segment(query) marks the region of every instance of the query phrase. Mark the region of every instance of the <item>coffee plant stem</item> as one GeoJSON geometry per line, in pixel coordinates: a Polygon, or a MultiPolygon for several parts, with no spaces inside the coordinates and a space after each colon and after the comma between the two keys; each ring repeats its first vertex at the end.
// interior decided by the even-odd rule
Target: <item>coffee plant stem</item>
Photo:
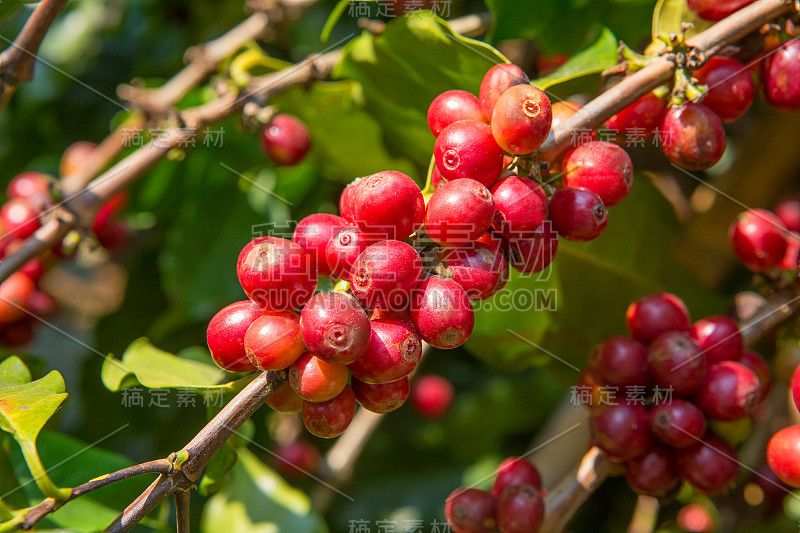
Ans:
{"type": "Polygon", "coordinates": [[[43,0],[36,8],[26,22],[23,28],[11,45],[0,54],[0,114],[4,110],[19,85],[29,81],[33,78],[34,67],[39,47],[46,33],[56,16],[66,4],[66,0],[43,0]]]}

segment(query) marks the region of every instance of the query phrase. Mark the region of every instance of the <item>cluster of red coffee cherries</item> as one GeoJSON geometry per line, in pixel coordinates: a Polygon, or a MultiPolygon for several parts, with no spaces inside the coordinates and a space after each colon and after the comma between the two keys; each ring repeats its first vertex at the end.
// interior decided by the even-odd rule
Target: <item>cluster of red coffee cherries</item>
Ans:
{"type": "Polygon", "coordinates": [[[710,494],[723,492],[733,484],[739,471],[734,447],[710,430],[748,418],[767,396],[771,386],[770,366],[758,354],[744,349],[741,334],[735,321],[725,316],[710,316],[692,324],[685,304],[673,294],[661,293],[645,297],[631,304],[626,315],[630,337],[610,337],[596,346],[590,356],[588,368],[580,382],[592,391],[582,403],[590,405],[593,442],[608,458],[625,464],[627,481],[633,490],[640,494],[662,497],[677,489],[680,479],[687,481],[700,492],[710,494]],[[622,392],[603,401],[603,395],[609,391],[622,392]]]}
{"type": "MultiPolygon", "coordinates": [[[[659,89],[644,96],[604,123],[607,128],[619,134],[619,139],[649,139],[658,135],[659,146],[670,161],[684,169],[698,171],[710,168],[720,160],[726,148],[726,137],[723,124],[734,121],[744,115],[750,107],[756,94],[756,87],[749,67],[732,57],[714,56],[692,73],[694,83],[706,87],[707,93],[699,103],[688,102],[674,107],[667,107],[667,91],[659,89]]],[[[786,111],[800,109],[800,86],[790,81],[800,77],[800,42],[793,39],[782,44],[768,45],[762,53],[760,61],[754,61],[763,99],[775,108],[786,111]]],[[[709,20],[719,20],[740,9],[752,1],[722,2],[706,0],[690,0],[689,4],[700,16],[709,20]]]]}
{"type": "Polygon", "coordinates": [[[491,490],[487,491],[473,488],[458,488],[448,496],[445,506],[445,515],[449,525],[454,533],[494,533],[498,530],[502,533],[537,533],[544,518],[544,508],[541,479],[537,469],[523,457],[509,457],[500,464],[491,490]]]}
{"type": "Polygon", "coordinates": [[[482,80],[478,97],[462,90],[449,90],[437,96],[429,106],[427,118],[431,132],[436,136],[431,184],[435,192],[428,205],[425,233],[435,242],[444,246],[458,246],[499,236],[506,240],[512,266],[523,272],[538,272],[550,263],[556,250],[557,236],[574,241],[589,241],[600,235],[607,225],[609,207],[621,202],[629,193],[633,182],[633,166],[625,150],[613,143],[592,141],[573,148],[565,155],[568,146],[535,154],[536,162],[529,159],[547,138],[552,126],[578,110],[579,106],[567,103],[551,104],[544,92],[530,84],[528,76],[516,65],[500,64],[491,68],[482,80]],[[550,186],[557,180],[542,181],[542,170],[560,164],[561,169],[559,187],[550,186]],[[493,232],[481,239],[481,233],[489,228],[493,232]]]}
{"type": "Polygon", "coordinates": [[[780,202],[773,211],[762,209],[750,209],[740,214],[730,227],[729,239],[740,262],[752,271],[761,272],[776,270],[797,270],[800,259],[800,198],[794,197],[780,202]]]}
{"type": "MultiPolygon", "coordinates": [[[[39,287],[39,281],[46,272],[61,260],[69,258],[75,252],[58,243],[45,257],[32,259],[0,285],[0,345],[11,348],[24,346],[34,339],[34,329],[40,319],[54,315],[57,304],[51,295],[39,287]]],[[[58,199],[54,178],[41,172],[23,172],[12,179],[7,188],[7,199],[0,209],[0,259],[15,253],[32,234],[41,227],[44,214],[58,199]]],[[[119,249],[127,242],[128,234],[125,225],[114,216],[122,207],[125,197],[117,197],[102,207],[94,219],[92,230],[100,245],[111,250],[119,249]]],[[[75,172],[94,145],[90,143],[76,143],[68,148],[63,154],[59,169],[62,176],[75,172]]]]}

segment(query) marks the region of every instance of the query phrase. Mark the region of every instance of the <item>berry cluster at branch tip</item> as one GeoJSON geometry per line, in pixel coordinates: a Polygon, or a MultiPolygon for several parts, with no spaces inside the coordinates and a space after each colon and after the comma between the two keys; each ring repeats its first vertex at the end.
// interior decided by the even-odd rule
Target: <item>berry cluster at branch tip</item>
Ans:
{"type": "MultiPolygon", "coordinates": [[[[57,300],[43,287],[42,278],[61,261],[73,259],[78,241],[68,236],[50,249],[44,256],[31,259],[0,284],[0,346],[15,348],[30,344],[35,339],[35,329],[41,321],[52,317],[57,311],[57,300]]],[[[8,183],[6,201],[0,208],[0,260],[9,257],[22,248],[24,244],[53,214],[53,210],[61,200],[58,182],[48,174],[34,171],[19,173],[8,183]]],[[[126,195],[121,193],[102,206],[95,215],[90,229],[98,244],[110,252],[117,252],[123,249],[129,240],[129,228],[117,216],[126,204],[126,195]]],[[[92,142],[78,142],[65,149],[58,168],[62,179],[77,172],[96,147],[92,142]]]]}
{"type": "Polygon", "coordinates": [[[732,486],[740,470],[735,447],[742,439],[742,432],[749,433],[749,417],[765,400],[772,385],[769,365],[756,353],[745,349],[737,322],[726,316],[711,316],[691,323],[687,306],[677,297],[666,292],[647,296],[629,305],[626,316],[630,337],[613,336],[598,344],[591,353],[587,370],[582,374],[574,398],[591,409],[592,442],[610,459],[624,464],[628,484],[636,493],[658,497],[673,496],[682,478],[701,493],[712,494],[724,492],[732,486]]]}

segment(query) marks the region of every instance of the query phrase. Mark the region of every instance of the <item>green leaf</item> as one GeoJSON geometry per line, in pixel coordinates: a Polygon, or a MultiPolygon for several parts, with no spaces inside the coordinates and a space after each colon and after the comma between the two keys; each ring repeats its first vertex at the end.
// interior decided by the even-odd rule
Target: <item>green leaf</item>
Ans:
{"type": "MultiPolygon", "coordinates": [[[[331,12],[323,28],[320,39],[323,43],[327,42],[333,29],[347,8],[351,3],[352,0],[339,0],[331,12]]],[[[370,1],[374,2],[378,0],[363,0],[366,1],[370,1]]]]}
{"type": "Polygon", "coordinates": [[[135,386],[142,386],[148,388],[187,388],[204,389],[229,387],[228,384],[218,385],[226,374],[213,364],[182,358],[153,346],[148,339],[140,338],[133,342],[124,352],[120,361],[110,356],[104,361],[101,373],[102,382],[111,392],[135,386]]]}
{"type": "Polygon", "coordinates": [[[407,159],[391,155],[383,139],[382,126],[364,110],[364,97],[361,86],[355,82],[347,80],[337,82],[316,83],[308,88],[296,88],[283,92],[271,100],[271,104],[277,105],[282,111],[291,113],[301,118],[307,125],[310,131],[314,148],[311,155],[317,168],[311,170],[312,174],[318,169],[327,178],[346,183],[356,178],[387,169],[393,169],[409,174],[414,174],[414,167],[407,159]]]}
{"type": "Polygon", "coordinates": [[[15,356],[11,356],[0,362],[0,389],[4,386],[21,385],[30,382],[32,379],[31,373],[19,357],[15,356]]]}
{"type": "Polygon", "coordinates": [[[544,90],[557,84],[588,75],[599,73],[617,63],[617,55],[618,41],[614,34],[609,29],[604,28],[599,36],[592,45],[574,55],[566,62],[547,76],[534,80],[533,84],[544,90]]]}
{"type": "Polygon", "coordinates": [[[13,384],[0,384],[0,429],[11,434],[20,446],[29,469],[37,484],[45,495],[61,500],[69,496],[69,489],[59,489],[49,478],[37,450],[36,440],[40,431],[66,398],[64,378],[56,371],[52,371],[44,377],[32,382],[13,384]]]}
{"type": "Polygon", "coordinates": [[[7,0],[0,3],[0,20],[4,19],[13,13],[23,2],[16,0],[7,0]]]}
{"type": "Polygon", "coordinates": [[[363,88],[366,108],[383,126],[386,143],[397,152],[408,156],[418,168],[418,175],[411,175],[421,184],[429,163],[435,139],[427,127],[426,115],[429,104],[439,93],[453,89],[461,89],[477,94],[482,79],[487,70],[496,64],[508,61],[496,50],[487,44],[464,37],[454,32],[446,22],[429,12],[421,11],[413,16],[399,17],[390,22],[379,37],[365,33],[346,44],[342,59],[334,70],[334,77],[357,80],[363,88]]]}
{"type": "Polygon", "coordinates": [[[653,13],[651,33],[652,42],[647,49],[647,55],[656,55],[667,47],[665,43],[657,38],[662,33],[680,33],[682,22],[689,22],[694,26],[686,31],[686,37],[689,38],[703,31],[713,25],[713,22],[704,20],[688,7],[686,0],[658,0],[653,13]]]}
{"type": "Polygon", "coordinates": [[[204,509],[200,528],[202,533],[216,533],[222,531],[229,533],[265,533],[281,531],[296,533],[326,533],[328,529],[320,517],[312,510],[310,501],[304,493],[291,487],[277,474],[246,449],[240,449],[239,459],[231,472],[231,483],[209,499],[204,509]]]}
{"type": "Polygon", "coordinates": [[[226,442],[212,458],[205,470],[203,476],[198,485],[198,491],[205,496],[209,496],[219,491],[224,485],[226,476],[236,463],[238,457],[236,452],[229,442],[226,442]]]}
{"type": "Polygon", "coordinates": [[[535,40],[537,45],[546,55],[573,54],[591,42],[605,27],[610,28],[617,37],[627,42],[636,43],[647,36],[647,29],[652,13],[652,0],[540,0],[525,2],[514,0],[487,0],[487,5],[495,17],[489,35],[490,42],[518,39],[535,40]]]}
{"type": "Polygon", "coordinates": [[[679,235],[680,226],[670,205],[644,175],[637,175],[632,191],[625,201],[611,209],[608,226],[600,237],[588,243],[576,243],[560,240],[554,262],[543,272],[532,275],[521,275],[513,270],[505,288],[489,300],[476,303],[475,327],[466,347],[480,359],[502,368],[517,370],[533,365],[549,364],[550,368],[573,382],[578,373],[573,367],[584,368],[591,346],[612,334],[625,334],[625,312],[629,303],[649,293],[667,290],[683,298],[695,316],[717,313],[724,308],[724,301],[694,280],[689,273],[675,266],[670,254],[671,241],[679,235]]]}

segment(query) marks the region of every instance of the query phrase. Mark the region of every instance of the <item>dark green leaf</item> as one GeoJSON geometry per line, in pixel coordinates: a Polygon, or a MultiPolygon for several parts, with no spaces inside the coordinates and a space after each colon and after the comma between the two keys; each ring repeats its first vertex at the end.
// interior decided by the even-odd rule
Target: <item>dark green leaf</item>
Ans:
{"type": "Polygon", "coordinates": [[[573,54],[592,41],[604,26],[610,28],[617,37],[634,45],[647,36],[647,29],[652,13],[652,0],[595,0],[590,2],[583,0],[539,0],[527,2],[519,2],[515,0],[487,0],[487,4],[494,15],[494,21],[489,37],[491,42],[515,39],[533,39],[545,54],[573,54]]]}
{"type": "Polygon", "coordinates": [[[297,88],[284,92],[272,100],[283,112],[289,112],[299,117],[306,123],[310,130],[314,148],[311,154],[317,167],[326,177],[347,183],[356,178],[387,169],[393,169],[411,174],[415,171],[408,159],[394,157],[388,153],[380,124],[364,110],[364,96],[360,85],[352,80],[326,83],[317,83],[306,89],[297,88]]]}
{"type": "Polygon", "coordinates": [[[547,76],[534,80],[533,84],[542,89],[547,89],[557,84],[571,80],[576,78],[599,73],[617,63],[617,55],[618,41],[614,34],[605,27],[595,42],[585,49],[572,56],[569,60],[547,76]]]}
{"type": "Polygon", "coordinates": [[[236,452],[227,441],[212,458],[207,466],[201,479],[198,485],[198,491],[205,496],[209,496],[219,491],[224,485],[226,476],[236,463],[238,457],[236,452]]]}
{"type": "Polygon", "coordinates": [[[418,166],[418,174],[413,176],[421,185],[432,154],[434,138],[427,126],[426,115],[429,104],[439,93],[453,89],[461,89],[477,94],[482,79],[489,67],[507,60],[491,46],[456,34],[447,23],[429,12],[421,11],[414,16],[401,17],[390,22],[383,33],[376,37],[366,32],[346,45],[343,58],[334,71],[334,77],[354,79],[362,85],[367,109],[383,126],[387,145],[397,152],[408,156],[418,166]]]}

